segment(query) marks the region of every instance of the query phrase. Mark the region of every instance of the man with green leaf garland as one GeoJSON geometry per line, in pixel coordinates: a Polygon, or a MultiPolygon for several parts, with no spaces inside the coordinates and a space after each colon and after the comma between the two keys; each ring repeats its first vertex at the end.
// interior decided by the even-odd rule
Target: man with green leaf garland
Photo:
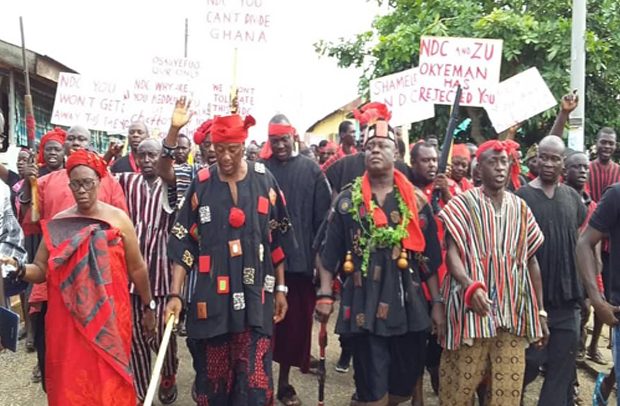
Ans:
{"type": "Polygon", "coordinates": [[[436,270],[441,260],[436,227],[431,210],[421,193],[417,193],[404,174],[394,169],[396,144],[393,130],[387,125],[390,115],[385,107],[370,127],[364,144],[366,172],[336,198],[329,216],[325,243],[321,252],[320,289],[317,296],[316,314],[319,321],[326,321],[333,310],[332,283],[334,275],[342,270],[344,277],[336,333],[350,335],[352,344],[355,387],[351,405],[396,405],[410,398],[412,388],[422,369],[427,332],[432,327],[442,334],[445,325],[443,304],[439,296],[436,270]],[[427,282],[434,299],[431,321],[421,286],[422,280],[427,282]]]}

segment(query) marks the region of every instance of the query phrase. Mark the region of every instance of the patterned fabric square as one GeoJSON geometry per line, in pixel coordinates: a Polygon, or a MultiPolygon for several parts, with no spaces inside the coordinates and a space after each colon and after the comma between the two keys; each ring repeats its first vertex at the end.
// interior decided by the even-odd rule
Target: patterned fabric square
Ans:
{"type": "Polygon", "coordinates": [[[268,199],[263,196],[259,196],[258,199],[257,210],[259,214],[263,214],[264,215],[268,213],[269,207],[269,203],[268,199]]]}
{"type": "Polygon", "coordinates": [[[218,276],[217,279],[217,293],[220,294],[228,294],[230,290],[230,280],[229,276],[218,276]]]}
{"type": "Polygon", "coordinates": [[[199,272],[204,273],[209,273],[211,269],[211,259],[209,255],[201,255],[199,258],[199,272]]]}

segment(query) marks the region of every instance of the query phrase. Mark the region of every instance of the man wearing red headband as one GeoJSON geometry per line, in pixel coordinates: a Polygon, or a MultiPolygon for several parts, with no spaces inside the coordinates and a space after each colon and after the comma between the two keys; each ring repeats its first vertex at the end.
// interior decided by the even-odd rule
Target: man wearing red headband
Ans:
{"type": "Polygon", "coordinates": [[[187,273],[191,282],[187,307],[187,343],[192,355],[196,377],[194,381],[194,395],[198,405],[260,405],[273,404],[273,388],[271,362],[272,354],[271,337],[274,324],[283,320],[287,306],[286,297],[287,289],[284,279],[284,261],[288,255],[286,250],[294,236],[283,196],[274,177],[262,163],[247,162],[243,157],[249,127],[254,125],[254,119],[249,116],[243,119],[238,115],[215,117],[210,130],[217,160],[216,165],[201,169],[193,180],[186,194],[186,198],[177,216],[168,245],[168,256],[172,263],[172,283],[167,305],[167,316],[173,313],[177,321],[184,305],[182,286],[187,273]]]}
{"type": "Polygon", "coordinates": [[[322,267],[320,274],[321,284],[316,307],[317,317],[325,323],[333,310],[332,281],[335,274],[341,274],[344,279],[336,333],[348,335],[353,351],[355,390],[351,405],[393,405],[407,401],[411,396],[411,391],[424,366],[424,353],[428,330],[432,327],[441,334],[445,324],[442,301],[440,300],[436,271],[441,259],[439,245],[430,207],[401,172],[394,170],[396,143],[393,132],[382,115],[369,128],[365,145],[366,172],[354,181],[354,185],[338,195],[328,217],[327,235],[320,256],[322,267]],[[423,280],[427,281],[434,300],[431,318],[420,285],[423,280]]]}
{"type": "Polygon", "coordinates": [[[296,246],[285,247],[289,253],[285,261],[286,280],[289,291],[288,302],[289,306],[286,319],[276,326],[274,337],[274,360],[280,364],[277,398],[286,405],[301,405],[294,388],[289,384],[289,372],[291,366],[299,367],[302,373],[307,373],[310,365],[311,336],[313,320],[313,312],[316,299],[313,280],[315,253],[311,246],[322,222],[326,216],[331,200],[331,191],[324,175],[317,164],[307,157],[293,154],[296,131],[284,115],[276,115],[270,120],[268,144],[273,155],[269,157],[263,154],[265,166],[273,173],[285,196],[297,244],[296,246]]]}
{"type": "MultiPolygon", "coordinates": [[[[483,185],[453,197],[438,215],[445,225],[447,250],[446,261],[449,272],[443,285],[443,294],[446,305],[447,333],[441,340],[444,350],[441,356],[439,394],[440,404],[472,405],[474,400],[476,389],[486,376],[490,375],[489,405],[520,406],[525,363],[525,349],[532,341],[545,346],[549,334],[546,325],[541,277],[537,259],[534,255],[543,242],[544,237],[525,201],[505,191],[510,163],[509,152],[510,146],[501,141],[493,140],[482,144],[477,152],[478,165],[483,185]]],[[[566,404],[552,402],[544,404],[566,404]]]]}
{"type": "Polygon", "coordinates": [[[565,144],[559,136],[548,135],[539,142],[538,157],[540,165],[538,177],[515,193],[527,202],[544,234],[545,242],[536,254],[540,267],[544,291],[544,305],[548,313],[549,328],[551,332],[549,346],[542,350],[529,349],[526,369],[525,384],[532,382],[538,375],[540,365],[546,364],[545,382],[540,393],[539,405],[571,404],[573,396],[573,384],[575,377],[575,367],[579,341],[580,308],[579,303],[583,298],[583,291],[574,254],[580,226],[584,225],[587,210],[580,195],[572,188],[560,182],[564,167],[565,144]]]}
{"type": "MultiPolygon", "coordinates": [[[[65,170],[57,170],[37,179],[38,187],[38,205],[40,221],[51,220],[56,214],[73,206],[75,202],[72,191],[69,187],[69,176],[65,170]]],[[[47,297],[47,290],[45,284],[34,285],[30,298],[31,306],[40,309],[35,326],[35,345],[38,355],[38,361],[41,368],[43,385],[45,385],[45,326],[44,322],[45,318],[47,297]]],[[[121,209],[127,212],[124,194],[117,181],[112,176],[106,176],[101,179],[98,195],[99,200],[121,209]]],[[[73,152],[90,147],[91,134],[87,129],[81,126],[73,126],[67,132],[64,145],[65,154],[68,158],[73,152]]],[[[39,227],[39,221],[33,222],[31,214],[31,190],[29,181],[27,177],[20,198],[20,203],[24,211],[23,220],[24,227],[39,227]]],[[[36,171],[32,167],[30,171],[36,171]]]]}
{"type": "Polygon", "coordinates": [[[470,150],[466,144],[454,144],[452,149],[451,170],[451,176],[456,184],[456,194],[458,194],[473,188],[473,186],[467,178],[468,172],[470,167],[471,157],[470,150]]]}

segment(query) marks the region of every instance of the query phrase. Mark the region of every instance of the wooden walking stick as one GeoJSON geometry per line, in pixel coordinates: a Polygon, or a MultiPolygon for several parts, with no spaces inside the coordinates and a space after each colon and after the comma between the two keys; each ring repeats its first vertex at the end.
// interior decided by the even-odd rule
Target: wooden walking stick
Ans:
{"type": "MultiPolygon", "coordinates": [[[[24,107],[25,111],[26,127],[28,147],[30,151],[30,159],[31,163],[36,161],[35,138],[35,128],[36,124],[34,116],[33,107],[26,54],[25,40],[23,24],[23,20],[20,15],[20,26],[22,46],[22,56],[25,84],[24,107]]],[[[31,190],[31,218],[32,222],[38,222],[40,218],[37,177],[31,176],[29,179],[31,190]]]]}
{"type": "Polygon", "coordinates": [[[325,353],[327,345],[327,329],[326,324],[328,324],[324,322],[320,324],[319,336],[318,338],[320,351],[319,354],[318,379],[319,384],[318,393],[318,406],[324,406],[324,391],[326,378],[325,357],[325,353]]]}
{"type": "Polygon", "coordinates": [[[173,329],[175,320],[175,316],[171,314],[167,322],[158,353],[145,399],[143,406],[151,406],[154,398],[163,366],[165,356],[169,343],[173,329]]]}

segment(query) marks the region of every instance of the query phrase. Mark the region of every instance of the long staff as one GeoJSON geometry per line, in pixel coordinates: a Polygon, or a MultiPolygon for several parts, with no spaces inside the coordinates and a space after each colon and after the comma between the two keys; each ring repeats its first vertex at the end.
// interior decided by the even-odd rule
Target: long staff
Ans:
{"type": "Polygon", "coordinates": [[[143,406],[151,406],[155,395],[155,393],[163,366],[165,356],[169,343],[173,329],[175,319],[174,315],[170,315],[166,325],[161,344],[159,349],[149,385],[143,406]]]}
{"type": "MultiPolygon", "coordinates": [[[[36,124],[34,116],[33,105],[26,54],[24,30],[22,16],[19,17],[20,25],[22,48],[22,58],[25,83],[25,87],[24,104],[27,136],[28,147],[30,151],[30,161],[36,161],[35,138],[35,130],[36,124]]],[[[38,186],[36,177],[33,176],[29,178],[31,190],[31,218],[32,222],[38,222],[40,218],[38,192],[38,186]]]]}
{"type": "Polygon", "coordinates": [[[327,344],[327,332],[326,323],[321,323],[320,326],[319,336],[318,338],[320,351],[319,354],[318,379],[319,384],[318,391],[318,406],[324,406],[324,393],[326,377],[325,359],[325,355],[327,344]]]}

